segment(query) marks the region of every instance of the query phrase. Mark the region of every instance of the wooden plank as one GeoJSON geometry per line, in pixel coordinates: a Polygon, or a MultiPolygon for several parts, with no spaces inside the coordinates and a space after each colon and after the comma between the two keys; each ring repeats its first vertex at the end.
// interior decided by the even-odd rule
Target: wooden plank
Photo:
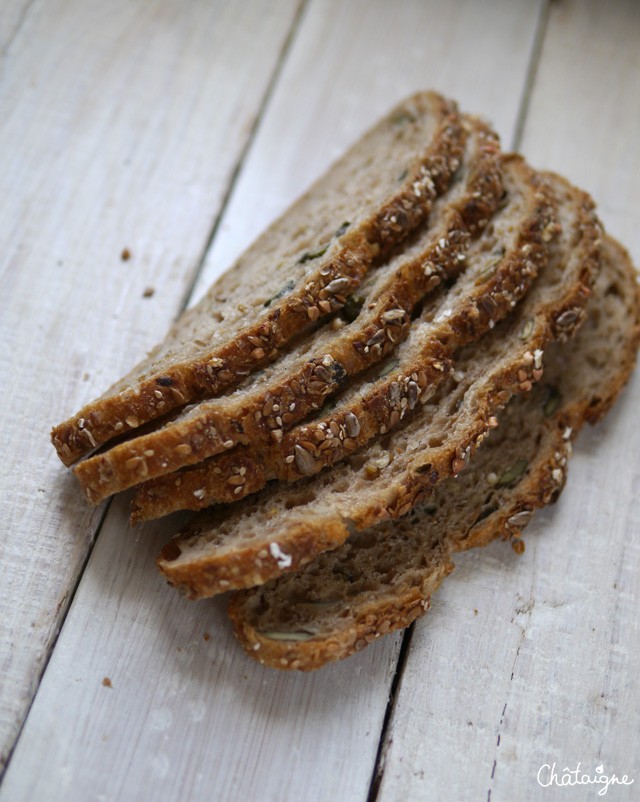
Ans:
{"type": "MultiPolygon", "coordinates": [[[[293,800],[314,800],[366,798],[396,656],[397,638],[389,638],[349,661],[314,675],[297,676],[268,671],[246,659],[234,645],[217,603],[188,604],[156,578],[151,558],[173,524],[164,522],[133,535],[126,527],[124,501],[114,502],[87,567],[6,776],[0,799],[80,799],[102,795],[106,798],[293,800]],[[113,689],[100,685],[104,676],[110,677],[113,689]]],[[[469,109],[484,108],[499,124],[508,139],[515,126],[538,9],[530,3],[499,2],[487,9],[486,36],[477,37],[478,16],[467,3],[410,2],[392,5],[381,0],[344,3],[325,0],[309,5],[218,233],[203,283],[229,260],[264,223],[321,171],[343,146],[402,95],[432,85],[459,94],[469,109]],[[471,79],[475,96],[461,91],[471,79]],[[425,48],[425,30],[435,45],[425,48]]]]}
{"type": "Polygon", "coordinates": [[[606,4],[590,1],[583,3],[573,0],[552,5],[549,31],[521,147],[533,163],[561,172],[591,193],[598,204],[599,213],[607,229],[629,247],[636,265],[640,265],[640,234],[637,223],[640,211],[638,131],[640,127],[640,4],[632,0],[619,0],[606,4]]]}
{"type": "MultiPolygon", "coordinates": [[[[372,650],[357,666],[342,664],[314,676],[284,675],[259,669],[248,660],[233,641],[219,601],[192,604],[169,591],[155,568],[154,557],[164,539],[163,526],[134,537],[127,525],[127,505],[121,502],[113,505],[82,579],[79,593],[45,675],[46,686],[56,691],[36,703],[10,765],[0,795],[4,799],[85,799],[102,794],[108,799],[129,800],[152,799],[293,799],[301,787],[284,788],[285,770],[305,781],[307,799],[340,799],[342,794],[360,790],[343,769],[327,775],[325,758],[318,759],[319,733],[326,739],[325,751],[338,749],[353,717],[359,722],[369,720],[369,709],[379,707],[379,689],[388,685],[396,664],[394,649],[372,650]],[[41,774],[30,767],[33,739],[45,750],[47,767],[41,774]],[[350,676],[355,669],[363,688],[356,698],[350,676]],[[74,717],[73,731],[68,729],[70,713],[74,717]],[[317,793],[320,785],[330,796],[317,793]],[[102,685],[107,676],[111,686],[102,685]]],[[[359,737],[376,748],[378,731],[372,728],[368,735],[359,731],[359,737]]]]}
{"type": "MultiPolygon", "coordinates": [[[[380,800],[459,798],[501,800],[526,799],[598,799],[599,786],[541,788],[536,779],[541,766],[556,762],[558,775],[580,763],[589,776],[614,773],[635,779],[633,786],[610,786],[608,797],[624,800],[637,799],[640,769],[637,735],[640,730],[640,699],[637,682],[640,636],[637,612],[640,598],[640,458],[637,405],[640,394],[640,374],[637,370],[620,403],[606,421],[579,441],[569,473],[569,483],[557,508],[543,513],[526,536],[526,554],[519,560],[505,543],[458,559],[458,568],[439,593],[433,611],[417,626],[388,733],[380,800]]],[[[557,169],[592,191],[610,231],[620,234],[637,258],[640,253],[640,231],[630,222],[639,218],[640,75],[640,7],[634,2],[606,3],[574,1],[551,5],[548,27],[524,132],[522,149],[535,164],[557,169]]]]}
{"type": "MultiPolygon", "coordinates": [[[[4,59],[21,28],[33,4],[33,0],[5,0],[0,6],[0,58],[4,59]]],[[[0,63],[0,70],[4,69],[4,65],[0,63]]],[[[0,81],[2,77],[2,72],[0,72],[0,81]]]]}
{"type": "Polygon", "coordinates": [[[432,88],[458,100],[462,109],[487,115],[508,148],[516,131],[518,109],[540,5],[501,0],[488,9],[480,4],[459,0],[446,9],[436,1],[407,0],[387,9],[383,3],[338,3],[331,0],[320,0],[312,5],[295,54],[296,72],[281,82],[271,104],[272,113],[262,121],[259,135],[221,222],[224,235],[217,238],[209,252],[192,297],[195,301],[253,238],[321,173],[358,136],[404,96],[416,91],[432,88]],[[322,82],[322,95],[307,90],[310,81],[322,82]],[[473,37],[472,31],[483,31],[483,36],[473,37]]]}
{"type": "Polygon", "coordinates": [[[2,664],[0,699],[0,766],[4,762],[21,725],[104,508],[89,510],[48,443],[48,428],[97,395],[159,339],[184,300],[296,13],[296,0],[273,3],[192,3],[187,10],[171,1],[108,3],[59,0],[35,7],[26,16],[5,59],[0,124],[2,214],[0,218],[0,295],[2,302],[3,459],[0,467],[3,583],[0,605],[2,664]],[[131,252],[128,261],[120,257],[125,248],[131,252]],[[261,48],[248,46],[259,36],[261,48]],[[154,297],[143,297],[154,286],[154,297]]]}

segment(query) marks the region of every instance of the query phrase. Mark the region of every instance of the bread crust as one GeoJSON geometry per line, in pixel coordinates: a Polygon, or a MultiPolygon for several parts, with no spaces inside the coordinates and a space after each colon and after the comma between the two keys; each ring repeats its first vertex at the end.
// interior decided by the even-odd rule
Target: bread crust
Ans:
{"type": "MultiPolygon", "coordinates": [[[[447,188],[461,158],[465,134],[455,103],[429,91],[412,96],[395,108],[378,126],[393,127],[394,120],[403,115],[422,114],[434,118],[436,133],[420,156],[415,159],[399,189],[394,188],[379,208],[372,210],[367,218],[339,235],[326,254],[308,259],[311,266],[303,280],[282,298],[274,298],[255,322],[247,326],[238,325],[224,342],[212,350],[204,342],[196,348],[192,358],[153,369],[153,359],[144,360],[129,376],[128,386],[120,381],[104,395],[52,430],[52,442],[63,463],[69,466],[98,446],[188,403],[228,391],[250,373],[277,359],[288,342],[320,318],[342,307],[349,292],[353,292],[374,263],[387,258],[394,249],[425,221],[435,198],[447,188]],[[319,301],[325,301],[328,311],[324,311],[319,301]]],[[[193,310],[188,311],[169,334],[165,343],[170,343],[180,329],[192,327],[189,322],[206,312],[208,300],[238,267],[234,267],[213,286],[208,296],[193,310]]],[[[271,227],[276,227],[316,191],[317,183],[271,227]]],[[[358,147],[358,143],[332,169],[336,174],[358,147]]]]}
{"type": "Polygon", "coordinates": [[[559,406],[549,414],[543,388],[513,400],[504,417],[512,416],[506,442],[481,449],[475,464],[455,481],[444,482],[432,502],[436,511],[444,510],[435,521],[430,510],[403,519],[401,533],[384,524],[373,529],[377,543],[396,538],[394,553],[401,555],[394,565],[396,574],[387,583],[376,579],[372,557],[360,572],[347,544],[330,555],[324,555],[298,578],[294,575],[231,596],[228,611],[238,640],[251,657],[271,667],[309,671],[354,653],[385,633],[405,627],[428,609],[431,596],[453,567],[451,557],[455,552],[483,546],[502,536],[518,546],[520,534],[535,510],[556,501],[564,487],[572,442],[585,423],[598,421],[613,404],[633,370],[640,341],[640,291],[636,273],[627,254],[619,244],[607,237],[604,244],[605,271],[597,285],[588,324],[597,336],[590,339],[587,331],[580,331],[576,342],[556,349],[548,362],[548,377],[560,384],[559,406]],[[596,355],[593,345],[607,324],[596,319],[605,296],[616,284],[623,300],[623,314],[614,315],[621,341],[606,347],[606,368],[592,367],[593,381],[588,387],[567,381],[567,373],[581,373],[581,362],[596,355]],[[509,461],[528,452],[521,445],[526,438],[535,449],[534,457],[515,484],[496,490],[496,474],[489,469],[500,469],[500,460],[494,459],[508,451],[509,461]],[[335,576],[329,568],[344,561],[344,569],[353,572],[348,581],[369,587],[345,597],[335,588],[335,576]],[[290,597],[293,613],[280,621],[280,605],[290,597]],[[322,600],[327,593],[339,599],[339,604],[323,606],[322,600]],[[370,588],[377,583],[381,586],[374,594],[370,588]],[[304,599],[316,599],[310,604],[299,603],[304,599]],[[566,366],[559,360],[565,355],[566,366]]]}
{"type": "MultiPolygon", "coordinates": [[[[435,221],[428,224],[408,252],[398,255],[386,265],[378,267],[367,290],[363,289],[363,310],[351,324],[335,330],[330,325],[311,342],[306,338],[274,367],[272,376],[260,383],[251,379],[233,395],[200,404],[163,427],[123,443],[80,464],[75,471],[89,500],[95,503],[110,494],[217,454],[239,443],[250,444],[252,449],[270,447],[275,455],[280,452],[284,433],[310,413],[322,407],[328,398],[348,384],[350,377],[374,365],[395,349],[407,337],[414,307],[423,298],[432,294],[438,285],[459,274],[470,237],[483,227],[491,217],[502,195],[501,166],[497,137],[483,124],[471,118],[464,118],[470,139],[471,161],[463,166],[465,178],[455,183],[451,205],[446,204],[446,194],[440,203],[435,221]],[[432,265],[428,275],[424,265],[432,265]]],[[[478,289],[476,295],[488,294],[478,289]]]]}
{"type": "MultiPolygon", "coordinates": [[[[173,561],[164,552],[157,564],[171,582],[177,566],[193,578],[188,582],[193,597],[205,597],[222,591],[214,576],[222,570],[236,541],[242,545],[245,570],[255,576],[250,557],[264,548],[264,538],[271,535],[256,524],[255,510],[272,510],[278,524],[278,545],[284,553],[298,552],[294,536],[288,536],[300,520],[318,522],[318,535],[335,520],[362,530],[380,521],[401,517],[432,493],[434,486],[447,477],[458,475],[496,422],[495,415],[514,394],[528,392],[542,377],[542,353],[549,341],[566,339],[582,322],[591,284],[600,265],[600,228],[589,197],[557,177],[551,177],[556,192],[573,198],[572,213],[573,223],[556,244],[551,272],[504,324],[500,324],[482,342],[471,345],[471,356],[465,358],[469,377],[454,387],[444,387],[430,403],[435,412],[435,424],[426,430],[423,410],[415,410],[414,417],[399,431],[363,450],[357,465],[342,463],[331,472],[295,486],[260,493],[246,509],[200,514],[193,525],[199,528],[195,539],[189,526],[172,541],[173,561]],[[378,454],[386,455],[390,471],[370,483],[370,491],[359,490],[366,485],[368,467],[378,454]],[[430,434],[443,432],[441,421],[453,417],[451,435],[429,447],[430,434]],[[194,577],[203,563],[207,565],[207,583],[203,583],[194,577]],[[312,494],[310,503],[297,503],[296,495],[312,494]],[[334,488],[325,505],[316,495],[334,488]],[[283,514],[285,509],[294,509],[294,513],[283,514]],[[494,359],[494,348],[500,356],[494,359]]],[[[262,582],[298,567],[294,558],[285,567],[273,559],[260,567],[259,574],[262,582]]],[[[246,587],[241,569],[232,588],[246,587]]],[[[303,555],[304,562],[311,560],[312,554],[303,555]]],[[[457,364],[466,365],[464,355],[457,364]]]]}
{"type": "MultiPolygon", "coordinates": [[[[334,408],[314,421],[285,432],[279,443],[260,448],[261,436],[253,430],[250,435],[251,446],[239,448],[192,470],[140,485],[132,503],[132,522],[136,522],[177,509],[202,509],[215,503],[233,502],[255,492],[273,479],[289,482],[297,481],[349,456],[375,437],[396,428],[417,403],[431,397],[452,369],[452,356],[457,348],[480,335],[510,312],[517,301],[524,295],[547,258],[547,243],[557,227],[556,206],[545,185],[520,157],[508,156],[502,159],[512,190],[519,187],[520,208],[511,213],[509,203],[499,214],[510,225],[511,244],[501,243],[496,231],[497,221],[492,221],[493,235],[501,255],[497,260],[483,237],[473,243],[466,255],[467,268],[462,276],[471,286],[452,302],[447,293],[426,306],[422,314],[429,316],[448,306],[440,321],[426,322],[420,327],[415,322],[409,335],[410,350],[404,358],[397,350],[396,366],[380,379],[364,376],[362,393],[338,401],[334,408]]],[[[451,246],[441,240],[434,248],[442,252],[451,246]]],[[[278,398],[278,410],[287,408],[278,398]]]]}

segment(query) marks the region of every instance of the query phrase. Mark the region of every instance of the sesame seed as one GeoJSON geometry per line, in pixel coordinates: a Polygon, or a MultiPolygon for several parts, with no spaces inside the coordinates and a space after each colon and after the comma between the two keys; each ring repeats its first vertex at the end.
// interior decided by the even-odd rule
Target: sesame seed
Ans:
{"type": "Polygon", "coordinates": [[[534,366],[536,369],[540,369],[542,365],[543,350],[539,349],[536,349],[533,354],[534,360],[534,366]]]}
{"type": "Polygon", "coordinates": [[[269,551],[271,555],[276,561],[279,568],[286,568],[291,566],[292,562],[292,557],[281,550],[280,546],[276,541],[269,544],[269,551]]]}

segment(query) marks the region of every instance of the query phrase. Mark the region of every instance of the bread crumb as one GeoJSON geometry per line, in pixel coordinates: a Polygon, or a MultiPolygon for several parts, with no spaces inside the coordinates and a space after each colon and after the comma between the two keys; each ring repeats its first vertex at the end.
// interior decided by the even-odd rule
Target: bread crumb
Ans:
{"type": "Polygon", "coordinates": [[[155,292],[155,288],[151,287],[146,287],[143,293],[143,297],[145,298],[149,298],[153,296],[155,292]]]}
{"type": "Polygon", "coordinates": [[[110,678],[105,676],[102,681],[102,685],[105,687],[109,688],[113,688],[112,682],[111,682],[110,678]]]}
{"type": "Polygon", "coordinates": [[[204,641],[208,641],[212,638],[211,637],[210,633],[206,632],[205,632],[203,636],[204,641]]]}
{"type": "Polygon", "coordinates": [[[519,555],[523,554],[525,550],[525,545],[524,540],[519,539],[512,541],[512,547],[515,552],[519,555]]]}
{"type": "Polygon", "coordinates": [[[131,257],[131,253],[129,249],[125,247],[122,251],[121,254],[121,260],[124,261],[128,261],[131,257]]]}

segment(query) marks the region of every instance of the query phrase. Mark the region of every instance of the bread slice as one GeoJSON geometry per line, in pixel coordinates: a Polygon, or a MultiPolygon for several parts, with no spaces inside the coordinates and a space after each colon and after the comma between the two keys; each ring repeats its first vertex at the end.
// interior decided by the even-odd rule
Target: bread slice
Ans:
{"type": "Polygon", "coordinates": [[[237,636],[248,654],[262,663],[279,668],[311,670],[359,650],[383,634],[408,625],[428,609],[430,597],[453,567],[451,557],[454,552],[486,544],[497,537],[516,538],[536,509],[556,500],[564,485],[571,444],[585,421],[596,423],[612,405],[633,369],[640,337],[640,289],[628,255],[613,239],[605,238],[603,269],[596,285],[587,320],[570,345],[551,344],[546,355],[545,378],[531,393],[514,398],[500,416],[500,426],[494,430],[468,467],[457,478],[443,481],[429,500],[400,521],[387,522],[352,535],[341,548],[321,555],[297,574],[288,574],[259,587],[233,594],[228,610],[237,636]]]}
{"type": "Polygon", "coordinates": [[[339,546],[354,529],[363,529],[385,519],[403,516],[432,491],[437,482],[460,472],[488,431],[496,425],[495,415],[516,392],[527,392],[542,375],[543,350],[551,340],[567,338],[583,318],[590,285],[599,265],[600,231],[590,198],[559,177],[547,175],[560,202],[561,233],[552,244],[551,259],[528,294],[509,317],[488,334],[462,349],[456,361],[456,370],[427,404],[417,406],[402,428],[365,447],[351,459],[298,484],[271,488],[228,509],[212,509],[201,514],[162,550],[157,565],[169,580],[192,598],[206,597],[225,590],[255,585],[307,563],[318,553],[339,546]]]}
{"type": "Polygon", "coordinates": [[[52,441],[62,461],[68,466],[100,445],[194,400],[215,396],[238,384],[245,376],[275,359],[288,341],[322,317],[342,307],[374,262],[387,259],[394,249],[425,222],[435,197],[447,188],[461,158],[465,135],[455,104],[430,91],[409,97],[356,143],[319,181],[275,222],[212,287],[200,303],[182,315],[163,343],[106,393],[52,430],[52,441]]]}
{"type": "MultiPolygon", "coordinates": [[[[501,210],[495,215],[484,235],[471,244],[466,254],[466,268],[452,288],[444,288],[426,299],[420,319],[413,322],[406,341],[396,349],[390,362],[354,382],[330,410],[312,422],[285,432],[279,443],[260,449],[261,436],[250,415],[242,437],[251,443],[194,469],[141,485],[132,504],[133,521],[181,508],[201,509],[214,503],[237,500],[263,487],[268,480],[296,481],[346,457],[375,437],[397,426],[420,398],[425,403],[448,374],[455,348],[475,338],[507,314],[529,287],[547,256],[547,243],[556,227],[554,205],[542,182],[520,157],[511,156],[503,158],[503,182],[506,194],[501,210]]],[[[421,276],[440,277],[432,259],[419,265],[421,276]]],[[[220,431],[225,424],[221,404],[216,420],[209,416],[206,421],[220,431]]],[[[238,440],[229,421],[222,437],[238,440]]],[[[448,248],[448,242],[435,239],[435,250],[448,248]]],[[[286,401],[277,396],[278,409],[286,409],[286,401]]]]}
{"type": "MultiPolygon", "coordinates": [[[[465,158],[449,191],[435,202],[428,225],[421,230],[407,250],[371,272],[359,289],[361,311],[350,324],[338,327],[344,320],[335,319],[312,338],[304,338],[274,365],[251,377],[234,393],[196,405],[161,428],[125,442],[80,464],[75,471],[91,501],[96,502],[109,494],[216,454],[239,442],[252,443],[253,448],[264,441],[278,447],[284,431],[324,404],[325,398],[344,386],[349,377],[378,362],[406,336],[414,306],[444,280],[455,277],[463,268],[465,252],[470,237],[489,220],[502,195],[498,139],[482,122],[466,119],[469,135],[465,158]]],[[[535,202],[533,190],[520,193],[523,211],[532,215],[535,202]]]]}

